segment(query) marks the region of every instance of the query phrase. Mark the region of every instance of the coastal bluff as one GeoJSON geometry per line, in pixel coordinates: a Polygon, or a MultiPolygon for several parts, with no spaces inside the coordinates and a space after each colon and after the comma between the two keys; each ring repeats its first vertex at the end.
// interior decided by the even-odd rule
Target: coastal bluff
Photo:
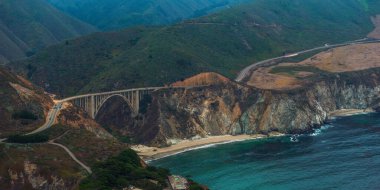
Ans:
{"type": "MultiPolygon", "coordinates": [[[[145,113],[141,114],[138,119],[125,116],[123,122],[128,121],[128,127],[123,127],[122,122],[116,120],[108,121],[108,126],[117,125],[118,132],[131,135],[139,143],[157,147],[170,145],[173,139],[190,139],[196,136],[202,137],[219,135],[260,134],[266,135],[272,132],[277,132],[287,134],[304,133],[322,125],[328,120],[329,113],[342,109],[364,109],[371,108],[375,110],[380,107],[380,69],[374,68],[366,70],[340,73],[330,73],[326,72],[310,78],[308,84],[295,88],[283,90],[261,89],[234,82],[221,77],[217,74],[200,74],[201,81],[210,81],[207,87],[203,87],[191,89],[169,89],[162,91],[158,91],[152,94],[151,101],[145,113]],[[204,76],[209,76],[213,80],[206,80],[204,76]],[[223,81],[217,81],[218,77],[223,81]]],[[[199,82],[200,80],[190,78],[185,80],[187,85],[191,85],[191,81],[199,82]]],[[[111,104],[113,112],[121,105],[111,104]]]]}

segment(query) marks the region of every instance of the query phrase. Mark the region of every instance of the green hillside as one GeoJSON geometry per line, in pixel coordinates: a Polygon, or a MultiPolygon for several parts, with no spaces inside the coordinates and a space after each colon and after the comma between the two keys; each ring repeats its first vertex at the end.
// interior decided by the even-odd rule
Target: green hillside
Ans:
{"type": "Polygon", "coordinates": [[[215,14],[168,27],[142,28],[136,28],[118,32],[100,33],[69,41],[49,48],[39,53],[28,60],[17,64],[23,66],[25,73],[35,82],[53,92],[66,96],[81,93],[134,87],[139,86],[151,86],[162,85],[204,71],[216,71],[229,77],[234,78],[240,69],[256,61],[290,52],[318,46],[328,43],[336,43],[365,37],[373,28],[370,18],[380,7],[374,0],[367,0],[368,8],[361,2],[356,0],[257,0],[252,3],[215,14]]]}
{"type": "Polygon", "coordinates": [[[93,27],[78,20],[64,14],[56,9],[44,0],[0,0],[0,64],[8,60],[12,60],[24,57],[32,54],[39,49],[58,42],[67,39],[90,33],[96,31],[93,27]]]}
{"type": "Polygon", "coordinates": [[[140,25],[159,25],[172,23],[189,18],[202,16],[218,10],[227,8],[231,5],[237,4],[241,2],[250,1],[248,0],[127,0],[76,0],[47,0],[59,9],[73,16],[104,30],[117,29],[140,25]]]}

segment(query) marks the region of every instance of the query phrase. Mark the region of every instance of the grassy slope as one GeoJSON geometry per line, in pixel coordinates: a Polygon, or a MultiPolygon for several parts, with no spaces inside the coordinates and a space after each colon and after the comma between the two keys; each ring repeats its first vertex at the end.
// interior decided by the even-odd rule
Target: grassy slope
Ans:
{"type": "Polygon", "coordinates": [[[90,33],[95,31],[95,29],[89,25],[64,14],[43,0],[2,0],[0,3],[0,57],[10,60],[24,57],[26,52],[30,53],[38,49],[58,42],[65,39],[71,38],[90,33]]]}
{"type": "Polygon", "coordinates": [[[110,0],[106,1],[102,0],[49,0],[49,2],[61,10],[73,16],[98,27],[105,30],[122,28],[139,25],[156,25],[172,23],[179,20],[205,15],[211,11],[225,8],[230,5],[246,1],[249,0],[166,0],[110,0]]]}
{"type": "Polygon", "coordinates": [[[18,64],[29,65],[29,75],[33,81],[40,85],[50,84],[48,90],[67,96],[79,93],[143,86],[161,85],[170,82],[204,71],[216,71],[234,79],[240,69],[253,62],[267,58],[280,55],[284,53],[322,45],[326,43],[333,43],[362,38],[374,28],[369,18],[380,5],[372,0],[369,5],[371,9],[367,11],[364,5],[356,0],[336,0],[332,1],[308,0],[257,0],[251,4],[224,11],[216,14],[172,26],[152,28],[137,28],[119,32],[101,33],[74,40],[67,43],[48,48],[27,61],[18,64]]]}

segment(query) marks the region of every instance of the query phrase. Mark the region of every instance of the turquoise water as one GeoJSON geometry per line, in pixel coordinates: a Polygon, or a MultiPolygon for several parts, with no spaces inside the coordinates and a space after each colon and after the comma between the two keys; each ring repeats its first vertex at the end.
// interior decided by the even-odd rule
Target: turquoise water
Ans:
{"type": "Polygon", "coordinates": [[[188,176],[214,190],[260,190],[293,189],[297,190],[310,189],[341,189],[345,190],[368,189],[380,189],[380,114],[367,114],[334,119],[330,124],[309,135],[301,135],[296,138],[284,137],[256,140],[220,145],[203,149],[194,150],[151,162],[154,165],[170,168],[173,173],[188,176]]]}

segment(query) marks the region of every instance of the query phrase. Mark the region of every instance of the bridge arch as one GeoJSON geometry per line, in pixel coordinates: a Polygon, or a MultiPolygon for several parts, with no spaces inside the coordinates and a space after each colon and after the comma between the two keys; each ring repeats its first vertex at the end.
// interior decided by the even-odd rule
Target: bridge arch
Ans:
{"type": "MultiPolygon", "coordinates": [[[[111,98],[117,96],[122,97],[127,103],[131,109],[132,113],[136,115],[138,114],[140,101],[145,94],[149,94],[155,91],[163,89],[189,89],[195,87],[189,86],[182,87],[179,86],[175,87],[156,87],[138,88],[121,90],[115,91],[96,93],[80,95],[66,98],[59,102],[70,102],[86,111],[90,116],[94,119],[105,102],[106,102],[111,98]]],[[[198,87],[204,87],[202,86],[195,86],[198,87]]]]}
{"type": "Polygon", "coordinates": [[[108,96],[101,100],[98,105],[95,106],[95,110],[93,111],[95,111],[93,116],[95,119],[97,115],[102,107],[110,98],[117,97],[121,97],[127,104],[131,110],[133,114],[138,114],[138,111],[140,110],[135,110],[135,109],[129,99],[125,96],[121,94],[112,94],[108,96]]]}

